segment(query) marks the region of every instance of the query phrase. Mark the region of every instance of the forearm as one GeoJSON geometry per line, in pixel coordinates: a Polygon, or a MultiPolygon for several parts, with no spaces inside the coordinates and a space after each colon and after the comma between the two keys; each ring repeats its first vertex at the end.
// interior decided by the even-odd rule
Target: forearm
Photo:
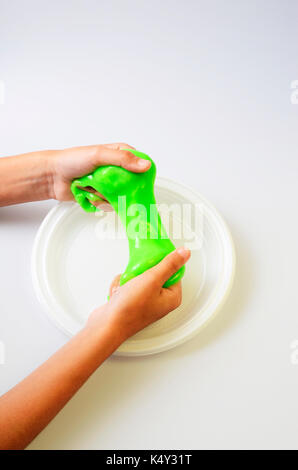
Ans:
{"type": "Polygon", "coordinates": [[[0,206],[12,205],[13,204],[49,199],[53,197],[51,168],[49,164],[51,155],[51,151],[41,151],[9,157],[0,158],[0,206]]]}
{"type": "Polygon", "coordinates": [[[137,173],[147,171],[151,163],[134,155],[128,150],[122,150],[123,148],[132,149],[128,144],[118,144],[96,145],[59,150],[51,150],[29,153],[11,157],[0,158],[0,206],[55,198],[60,201],[74,201],[70,187],[73,179],[86,175],[103,165],[116,165],[137,173]]]}
{"type": "Polygon", "coordinates": [[[0,449],[24,449],[36,436],[56,415],[105,359],[117,349],[121,342],[119,335],[111,327],[104,326],[99,330],[88,327],[84,329],[46,362],[20,383],[0,398],[0,449]]]}

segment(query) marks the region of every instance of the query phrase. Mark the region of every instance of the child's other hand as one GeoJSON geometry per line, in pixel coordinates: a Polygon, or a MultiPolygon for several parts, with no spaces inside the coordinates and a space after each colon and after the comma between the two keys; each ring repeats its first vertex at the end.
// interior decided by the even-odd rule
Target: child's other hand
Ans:
{"type": "Polygon", "coordinates": [[[181,304],[182,294],[181,283],[179,282],[167,288],[163,288],[164,283],[179,269],[187,262],[190,257],[190,251],[184,248],[179,248],[167,256],[157,265],[138,276],[120,287],[119,284],[120,275],[115,278],[110,289],[110,299],[108,303],[94,311],[89,318],[87,325],[93,328],[105,328],[112,329],[114,333],[119,339],[119,345],[128,338],[152,323],[158,320],[176,308],[181,304]]]}
{"type": "MultiPolygon", "coordinates": [[[[70,201],[74,199],[70,189],[70,185],[73,179],[80,177],[91,172],[99,166],[111,164],[111,165],[120,166],[130,171],[138,173],[145,172],[150,168],[151,162],[147,160],[141,159],[136,156],[127,150],[122,150],[123,148],[128,149],[133,149],[135,148],[125,143],[117,143],[113,144],[109,144],[78,147],[48,152],[48,164],[52,185],[52,197],[60,201],[70,201]]],[[[108,205],[107,203],[99,203],[100,209],[106,209],[108,205]]]]}

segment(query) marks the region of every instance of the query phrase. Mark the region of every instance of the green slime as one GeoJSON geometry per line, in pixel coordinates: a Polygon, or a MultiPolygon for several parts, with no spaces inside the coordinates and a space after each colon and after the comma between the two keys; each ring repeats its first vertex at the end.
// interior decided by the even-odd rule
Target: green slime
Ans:
{"type": "MultiPolygon", "coordinates": [[[[74,180],[71,185],[71,190],[76,200],[86,212],[94,212],[98,210],[92,203],[103,199],[88,190],[90,187],[101,194],[112,206],[118,215],[125,229],[129,245],[129,262],[120,279],[120,286],[159,263],[166,255],[175,250],[175,246],[169,238],[161,220],[156,204],[154,193],[154,185],[156,174],[156,166],[152,159],[147,155],[136,150],[129,149],[135,156],[151,161],[151,168],[144,173],[134,173],[117,166],[108,165],[99,167],[89,174],[74,180]]],[[[184,266],[169,278],[163,287],[168,287],[179,281],[183,276],[185,270],[184,266]]]]}

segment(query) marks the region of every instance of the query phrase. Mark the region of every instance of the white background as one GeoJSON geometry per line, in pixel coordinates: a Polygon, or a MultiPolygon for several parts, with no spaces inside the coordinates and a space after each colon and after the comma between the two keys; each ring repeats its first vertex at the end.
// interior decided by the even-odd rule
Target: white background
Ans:
{"type": "MultiPolygon", "coordinates": [[[[220,0],[190,1],[166,0],[32,1],[0,0],[0,79],[5,82],[5,103],[0,106],[0,154],[4,156],[33,150],[118,141],[125,141],[150,154],[157,163],[159,175],[170,177],[190,186],[204,195],[218,208],[230,226],[235,242],[238,262],[235,284],[231,296],[217,319],[196,338],[174,350],[146,358],[110,358],[29,448],[33,449],[242,448],[298,448],[298,365],[291,364],[291,343],[298,339],[298,304],[297,139],[298,105],[291,104],[291,82],[297,78],[298,4],[296,0],[220,0]]],[[[35,297],[30,276],[30,255],[35,234],[42,219],[55,202],[44,202],[0,209],[0,339],[5,345],[5,364],[0,366],[0,392],[4,393],[66,342],[66,337],[48,322],[35,297]]]]}

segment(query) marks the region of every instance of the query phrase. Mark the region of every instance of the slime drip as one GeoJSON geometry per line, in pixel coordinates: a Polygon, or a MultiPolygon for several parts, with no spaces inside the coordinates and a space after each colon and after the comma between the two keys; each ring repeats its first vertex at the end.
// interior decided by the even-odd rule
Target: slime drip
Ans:
{"type": "MultiPolygon", "coordinates": [[[[159,263],[166,255],[175,250],[175,246],[169,238],[163,225],[157,209],[154,193],[154,184],[156,173],[156,166],[149,156],[136,150],[129,149],[135,156],[151,161],[151,168],[144,173],[134,173],[117,166],[108,165],[99,167],[90,174],[74,180],[71,185],[71,190],[76,200],[86,212],[94,212],[98,209],[91,203],[102,199],[98,196],[84,188],[90,187],[101,194],[112,206],[118,215],[125,229],[129,245],[129,262],[119,281],[121,285],[159,263]]],[[[185,270],[184,266],[169,278],[163,287],[168,287],[179,281],[183,276],[185,270]]]]}

